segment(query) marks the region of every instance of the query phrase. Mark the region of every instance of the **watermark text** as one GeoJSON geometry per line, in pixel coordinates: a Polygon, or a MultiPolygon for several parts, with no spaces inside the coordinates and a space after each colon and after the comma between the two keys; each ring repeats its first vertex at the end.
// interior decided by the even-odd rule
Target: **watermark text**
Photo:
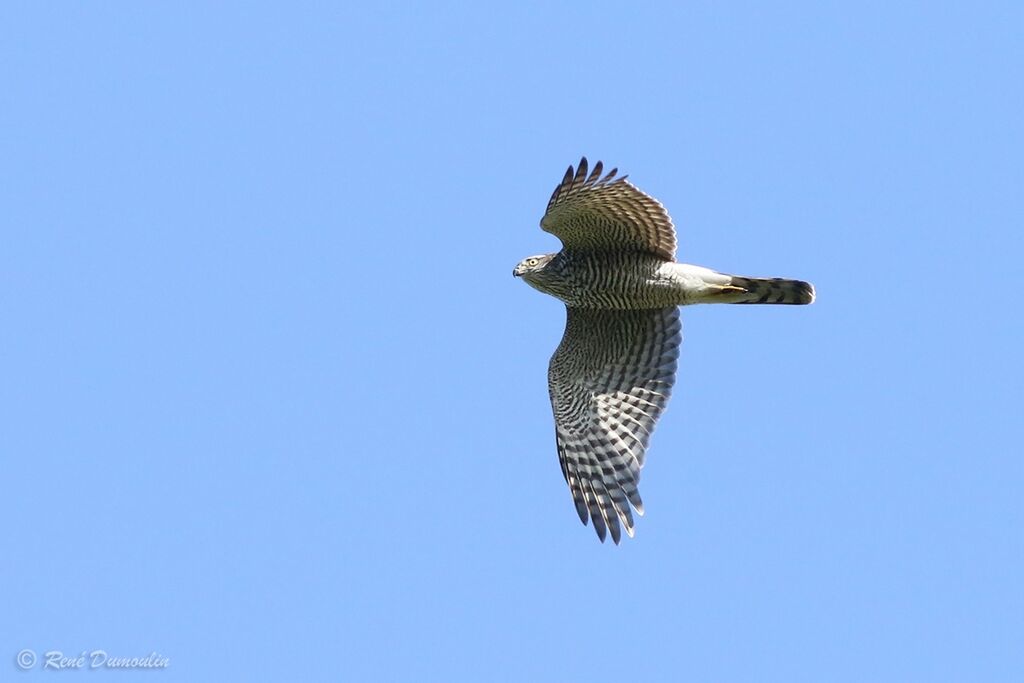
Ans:
{"type": "Polygon", "coordinates": [[[86,650],[76,653],[68,653],[58,650],[50,650],[38,655],[32,649],[23,649],[16,654],[15,661],[18,668],[24,670],[39,669],[49,671],[120,669],[127,670],[166,669],[170,664],[170,658],[153,651],[146,656],[124,656],[112,654],[103,649],[86,650]]]}

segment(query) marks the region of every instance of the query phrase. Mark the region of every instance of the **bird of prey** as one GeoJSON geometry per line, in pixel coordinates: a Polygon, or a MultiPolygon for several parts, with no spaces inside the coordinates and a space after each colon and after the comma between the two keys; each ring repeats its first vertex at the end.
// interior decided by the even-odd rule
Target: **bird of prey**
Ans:
{"type": "Polygon", "coordinates": [[[548,202],[540,227],[561,239],[561,252],[527,257],[512,272],[538,290],[559,299],[566,304],[567,322],[561,342],[549,362],[548,379],[560,466],[584,526],[590,518],[602,543],[609,532],[616,545],[621,540],[620,524],[631,538],[634,533],[633,512],[644,513],[637,485],[650,437],[667,403],[674,383],[681,335],[678,306],[702,303],[757,304],[811,304],[816,296],[812,285],[804,281],[741,277],[675,261],[676,235],[670,216],[661,204],[612,170],[604,176],[601,161],[589,172],[585,156],[575,170],[570,166],[548,202]]]}

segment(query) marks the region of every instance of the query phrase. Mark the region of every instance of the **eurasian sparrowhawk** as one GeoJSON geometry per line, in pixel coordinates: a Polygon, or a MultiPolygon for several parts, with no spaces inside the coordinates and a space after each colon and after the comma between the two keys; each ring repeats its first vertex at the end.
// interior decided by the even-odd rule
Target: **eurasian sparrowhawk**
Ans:
{"type": "Polygon", "coordinates": [[[675,261],[676,237],[672,222],[664,206],[612,171],[603,176],[600,161],[589,174],[585,157],[574,171],[571,165],[552,196],[540,224],[542,229],[557,236],[563,244],[561,252],[530,257],[520,262],[513,272],[535,288],[560,299],[568,307],[565,334],[549,363],[548,381],[560,464],[582,523],[591,519],[602,542],[609,531],[615,543],[620,542],[620,523],[631,537],[635,531],[632,509],[644,513],[637,486],[649,438],[667,403],[674,383],[681,332],[677,306],[701,303],[770,304],[809,304],[815,300],[813,285],[797,280],[738,277],[675,261]]]}

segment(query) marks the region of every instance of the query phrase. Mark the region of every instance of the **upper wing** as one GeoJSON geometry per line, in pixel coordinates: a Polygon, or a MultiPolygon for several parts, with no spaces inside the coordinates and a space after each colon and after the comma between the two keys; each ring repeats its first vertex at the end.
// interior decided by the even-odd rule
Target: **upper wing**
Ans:
{"type": "Polygon", "coordinates": [[[540,224],[542,229],[557,236],[566,248],[593,249],[628,249],[652,253],[670,261],[675,259],[676,237],[672,221],[664,207],[656,200],[626,181],[626,176],[615,178],[617,168],[601,178],[603,167],[600,160],[587,176],[587,161],[584,156],[575,172],[570,164],[560,185],[555,189],[540,224]]]}
{"type": "Polygon", "coordinates": [[[563,475],[570,487],[580,519],[586,525],[588,513],[602,542],[608,528],[615,543],[620,541],[619,521],[632,537],[633,521],[630,504],[642,515],[643,509],[637,486],[649,438],[668,401],[674,381],[681,336],[678,308],[638,310],[600,310],[567,307],[567,323],[564,336],[549,365],[549,390],[556,423],[556,440],[563,475]]]}

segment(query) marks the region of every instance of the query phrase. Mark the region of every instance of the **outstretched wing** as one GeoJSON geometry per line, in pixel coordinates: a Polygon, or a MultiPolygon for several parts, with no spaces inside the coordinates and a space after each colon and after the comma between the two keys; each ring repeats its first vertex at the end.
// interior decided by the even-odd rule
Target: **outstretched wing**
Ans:
{"type": "Polygon", "coordinates": [[[588,164],[584,156],[575,171],[570,165],[560,185],[555,189],[540,224],[542,229],[557,236],[567,249],[610,249],[649,252],[671,261],[675,259],[676,235],[671,219],[663,205],[627,181],[625,176],[616,178],[617,168],[602,177],[603,166],[599,160],[588,177],[588,164]]]}
{"type": "Polygon", "coordinates": [[[620,520],[628,535],[633,536],[633,518],[630,505],[643,515],[642,502],[638,492],[639,476],[649,438],[668,401],[674,383],[681,336],[678,308],[635,310],[604,310],[567,307],[567,323],[564,336],[549,365],[549,390],[555,418],[557,446],[563,475],[568,483],[581,521],[586,524],[589,516],[602,543],[608,529],[615,544],[620,540],[620,520]]]}

